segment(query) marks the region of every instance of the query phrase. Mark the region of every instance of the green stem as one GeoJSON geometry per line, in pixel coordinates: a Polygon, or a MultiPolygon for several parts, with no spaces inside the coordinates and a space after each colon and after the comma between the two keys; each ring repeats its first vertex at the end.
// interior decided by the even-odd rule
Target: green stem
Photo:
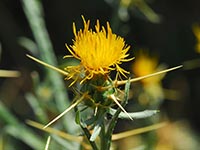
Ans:
{"type": "Polygon", "coordinates": [[[81,127],[85,134],[90,144],[93,149],[94,150],[98,150],[96,143],[94,141],[90,141],[91,134],[90,134],[89,130],[81,125],[81,127]]]}
{"type": "MultiPolygon", "coordinates": [[[[112,136],[114,128],[117,122],[118,118],[119,115],[122,110],[119,107],[116,112],[113,116],[108,127],[107,132],[104,138],[105,142],[106,141],[104,146],[103,149],[104,150],[110,150],[110,148],[112,140],[112,136]]],[[[125,87],[125,91],[124,100],[121,104],[122,108],[123,106],[124,108],[127,103],[129,94],[130,84],[130,79],[129,79],[126,84],[125,87]]]]}
{"type": "Polygon", "coordinates": [[[105,123],[103,121],[102,125],[101,134],[100,132],[101,145],[101,150],[105,150],[104,146],[104,144],[105,146],[107,141],[103,139],[105,139],[105,123]]]}
{"type": "Polygon", "coordinates": [[[121,111],[122,110],[118,108],[117,112],[116,112],[111,121],[108,127],[107,132],[102,140],[104,140],[104,141],[103,149],[101,150],[110,150],[111,143],[112,141],[112,137],[113,131],[118,119],[118,116],[121,111]]]}
{"type": "Polygon", "coordinates": [[[77,106],[75,107],[74,108],[75,112],[77,113],[76,120],[76,121],[80,126],[86,136],[86,137],[90,144],[93,150],[98,150],[98,148],[95,142],[90,140],[91,136],[90,132],[89,131],[86,127],[86,124],[82,123],[81,117],[77,106]]]}

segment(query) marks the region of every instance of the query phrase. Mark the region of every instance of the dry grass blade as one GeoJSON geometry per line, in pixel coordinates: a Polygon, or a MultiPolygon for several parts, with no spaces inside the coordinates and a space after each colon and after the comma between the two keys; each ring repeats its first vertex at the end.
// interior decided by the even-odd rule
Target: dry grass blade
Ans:
{"type": "Polygon", "coordinates": [[[42,128],[45,126],[41,124],[34,121],[28,120],[27,119],[26,123],[31,126],[41,130],[49,133],[52,134],[56,135],[63,138],[64,139],[75,142],[79,143],[86,149],[90,149],[90,146],[86,143],[83,141],[83,137],[81,136],[76,136],[69,134],[66,133],[62,131],[60,131],[56,129],[50,127],[44,128],[46,129],[42,128]]]}
{"type": "Polygon", "coordinates": [[[0,77],[19,77],[20,76],[20,72],[18,71],[14,71],[4,70],[0,70],[0,77]]]}
{"type": "Polygon", "coordinates": [[[163,127],[167,124],[166,122],[162,122],[162,123],[155,124],[150,126],[145,127],[131,130],[130,131],[126,131],[121,133],[115,134],[112,135],[112,139],[113,141],[115,140],[119,140],[123,138],[124,138],[138,134],[139,134],[150,131],[155,130],[159,128],[163,127]]]}
{"type": "Polygon", "coordinates": [[[26,122],[27,124],[36,128],[47,132],[53,134],[57,135],[67,140],[69,140],[80,143],[82,142],[82,137],[74,136],[58,130],[56,129],[55,129],[48,127],[44,129],[42,124],[35,122],[36,121],[27,120],[26,122]]]}

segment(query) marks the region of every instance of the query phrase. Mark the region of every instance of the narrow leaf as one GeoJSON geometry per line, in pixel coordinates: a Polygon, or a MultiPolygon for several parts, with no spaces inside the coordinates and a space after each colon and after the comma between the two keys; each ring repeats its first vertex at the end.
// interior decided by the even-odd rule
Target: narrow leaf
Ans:
{"type": "Polygon", "coordinates": [[[101,129],[101,127],[98,123],[94,128],[93,132],[90,138],[90,141],[94,141],[100,133],[101,129]]]}
{"type": "MultiPolygon", "coordinates": [[[[128,112],[127,112],[131,118],[136,119],[140,119],[150,117],[154,115],[160,111],[156,110],[143,110],[145,111],[137,112],[130,112],[132,113],[128,112]]],[[[126,113],[122,112],[119,114],[119,118],[124,119],[129,119],[129,118],[126,113]]],[[[110,108],[109,111],[110,114],[113,115],[115,114],[117,110],[110,108]]]]}

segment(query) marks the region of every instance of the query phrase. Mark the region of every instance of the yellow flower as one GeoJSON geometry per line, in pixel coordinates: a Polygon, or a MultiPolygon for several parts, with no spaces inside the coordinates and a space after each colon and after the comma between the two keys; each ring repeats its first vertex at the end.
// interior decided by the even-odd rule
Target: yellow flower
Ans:
{"type": "Polygon", "coordinates": [[[123,69],[119,66],[122,62],[126,62],[131,60],[132,59],[127,59],[128,54],[127,53],[130,47],[130,46],[125,45],[125,42],[123,38],[112,33],[112,31],[108,22],[107,21],[107,26],[106,30],[104,26],[100,27],[100,24],[98,19],[97,22],[95,26],[95,30],[93,30],[89,28],[90,22],[90,20],[86,21],[82,16],[84,27],[83,31],[81,28],[77,33],[75,24],[73,24],[73,29],[74,35],[75,37],[73,41],[73,45],[67,46],[69,45],[65,45],[71,54],[70,56],[68,55],[64,57],[73,57],[79,60],[80,60],[80,64],[77,66],[69,66],[65,68],[69,74],[67,78],[68,79],[74,78],[74,82],[80,79],[82,84],[85,80],[89,80],[91,79],[96,75],[107,75],[111,70],[115,70],[121,74],[125,76],[125,73],[129,73],[127,71],[123,69]]]}
{"type": "MultiPolygon", "coordinates": [[[[136,53],[136,58],[134,63],[133,66],[133,71],[136,76],[141,77],[139,76],[144,76],[149,74],[154,73],[157,71],[158,71],[158,61],[156,57],[150,57],[148,53],[143,50],[141,50],[137,55],[136,53]]],[[[162,78],[162,77],[160,74],[159,76],[155,76],[155,77],[148,78],[141,80],[144,84],[153,83],[159,82],[162,78]]]]}
{"type": "MultiPolygon", "coordinates": [[[[141,80],[143,86],[144,92],[140,93],[139,97],[138,98],[140,104],[143,105],[154,105],[161,101],[162,100],[164,96],[161,81],[166,73],[164,73],[162,74],[148,78],[141,80]]],[[[133,71],[135,75],[139,77],[154,73],[160,71],[158,70],[163,70],[164,65],[159,65],[157,57],[148,54],[150,53],[146,52],[148,51],[140,50],[136,55],[135,61],[133,65],[133,71]]]]}
{"type": "Polygon", "coordinates": [[[196,52],[200,53],[200,25],[194,24],[193,27],[193,32],[196,37],[196,38],[197,44],[196,42],[195,48],[196,52]]]}

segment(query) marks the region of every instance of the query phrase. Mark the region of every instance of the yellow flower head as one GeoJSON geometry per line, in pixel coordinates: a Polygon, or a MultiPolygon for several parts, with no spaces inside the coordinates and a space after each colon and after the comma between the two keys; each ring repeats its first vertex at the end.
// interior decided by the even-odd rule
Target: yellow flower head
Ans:
{"type": "Polygon", "coordinates": [[[195,48],[196,52],[200,53],[200,25],[194,24],[193,27],[193,32],[196,37],[196,38],[197,44],[196,42],[195,48]]]}
{"type": "MultiPolygon", "coordinates": [[[[134,63],[133,66],[133,71],[136,76],[141,77],[139,76],[144,76],[149,74],[154,73],[158,70],[158,61],[157,57],[153,57],[149,56],[148,52],[143,51],[145,50],[140,50],[138,54],[136,54],[136,58],[134,63]]],[[[145,84],[150,83],[154,83],[159,82],[162,78],[162,76],[158,75],[160,76],[157,76],[149,78],[144,79],[141,81],[145,84]]]]}
{"type": "Polygon", "coordinates": [[[123,38],[118,36],[117,35],[112,33],[112,31],[108,22],[107,21],[107,26],[106,30],[104,26],[100,27],[100,24],[98,19],[97,22],[95,26],[95,30],[93,30],[89,28],[90,22],[90,20],[86,21],[83,16],[83,20],[84,27],[83,31],[81,28],[77,33],[75,24],[73,24],[73,30],[75,38],[73,41],[73,45],[70,46],[66,45],[67,48],[71,54],[70,56],[64,56],[67,57],[73,57],[79,60],[80,60],[80,64],[77,66],[69,66],[65,68],[69,73],[68,79],[69,79],[73,78],[75,82],[76,80],[81,79],[81,83],[85,81],[85,80],[89,80],[93,78],[94,76],[99,74],[103,75],[107,75],[111,70],[115,70],[125,76],[125,73],[129,73],[126,70],[122,69],[119,65],[123,62],[129,61],[132,59],[129,59],[125,58],[130,55],[126,53],[129,50],[130,46],[125,45],[125,42],[123,38]]]}

